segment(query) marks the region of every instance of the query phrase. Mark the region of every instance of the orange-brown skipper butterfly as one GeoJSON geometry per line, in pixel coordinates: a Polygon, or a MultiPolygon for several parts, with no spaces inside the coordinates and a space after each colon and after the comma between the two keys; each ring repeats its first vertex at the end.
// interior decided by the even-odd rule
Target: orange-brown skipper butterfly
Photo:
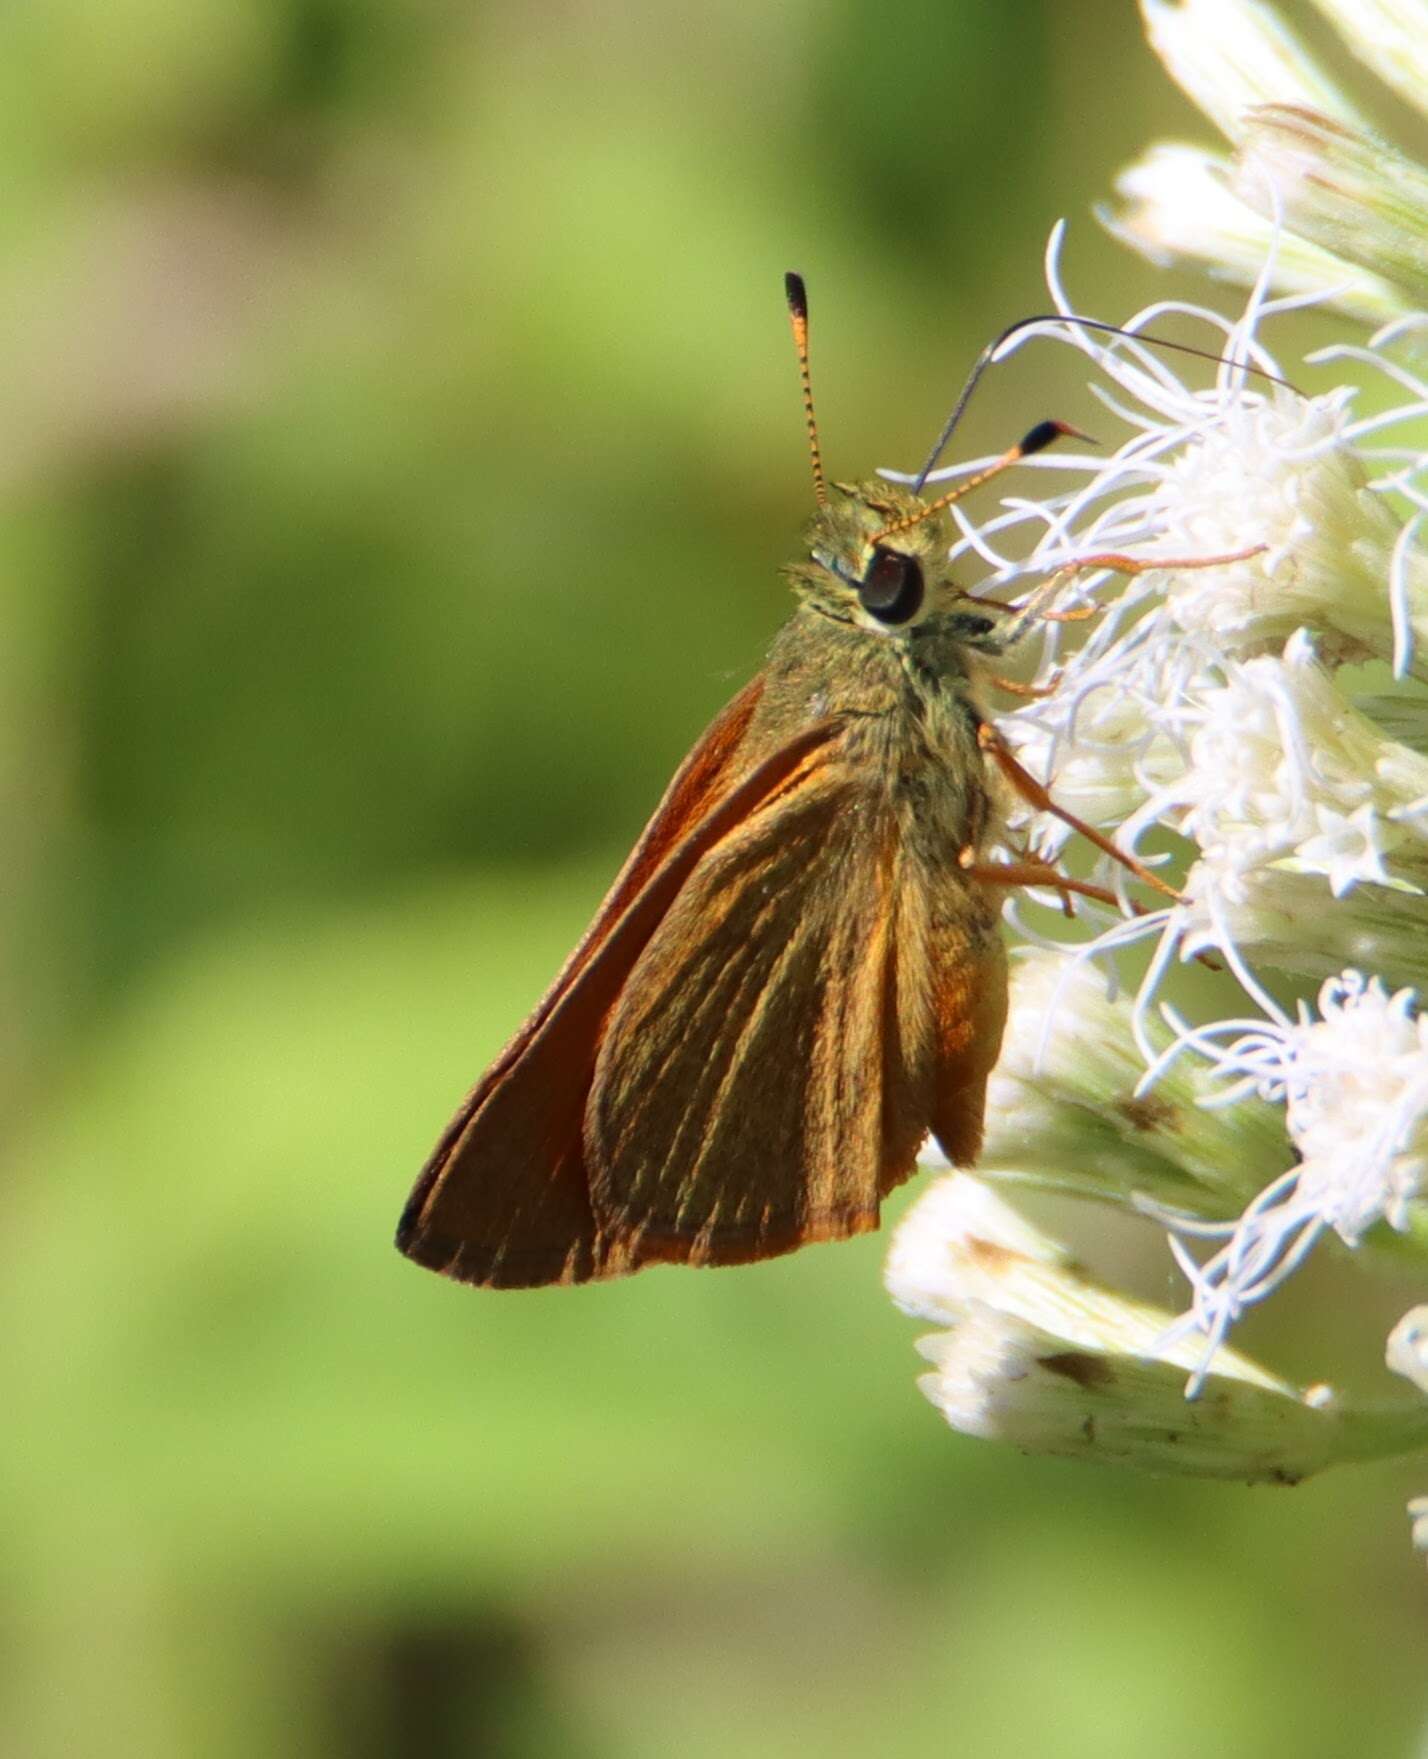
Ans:
{"type": "Polygon", "coordinates": [[[935,501],[879,481],[827,486],[822,471],[807,366],[807,304],[800,278],[786,283],[799,358],[818,500],[802,559],[786,570],[798,603],[762,670],[711,724],[682,765],[587,932],[541,1003],[470,1093],[419,1178],[398,1227],[398,1247],[417,1262],[466,1282],[511,1288],[621,1276],[655,1263],[738,1264],[876,1228],[882,1199],[909,1177],[929,1129],[955,1165],[974,1161],[981,1141],[986,1083],[1001,1043],[1008,996],[997,887],[1035,881],[1106,896],[1034,863],[995,865],[985,853],[999,831],[1005,775],[1040,806],[1050,804],[990,735],[984,699],[991,666],[1030,626],[1030,607],[1005,617],[961,592],[949,574],[944,510],[951,501],[1072,429],[1045,422],[990,467],[935,501]]]}

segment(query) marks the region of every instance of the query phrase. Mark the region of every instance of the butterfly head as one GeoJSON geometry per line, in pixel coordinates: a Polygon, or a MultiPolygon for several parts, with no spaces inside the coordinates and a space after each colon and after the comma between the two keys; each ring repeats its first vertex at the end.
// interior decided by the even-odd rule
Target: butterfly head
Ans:
{"type": "Polygon", "coordinates": [[[863,484],[831,484],[827,502],[815,513],[807,532],[809,561],[791,567],[789,574],[799,599],[824,615],[887,635],[909,629],[948,609],[959,594],[948,569],[945,521],[939,512],[928,516],[926,504],[918,496],[876,479],[863,484]]]}
{"type": "MultiPolygon", "coordinates": [[[[1080,433],[1064,421],[1039,422],[1014,446],[930,501],[878,478],[859,484],[827,483],[814,409],[808,354],[808,302],[802,277],[790,272],[784,282],[799,369],[817,510],[806,533],[810,561],[793,565],[787,572],[801,601],[819,614],[887,636],[913,634],[931,625],[934,636],[993,650],[1003,647],[993,620],[961,603],[968,597],[953,582],[947,564],[946,509],[986,482],[1065,435],[1080,433]]],[[[919,482],[923,481],[950,433],[950,422],[919,482]]]]}

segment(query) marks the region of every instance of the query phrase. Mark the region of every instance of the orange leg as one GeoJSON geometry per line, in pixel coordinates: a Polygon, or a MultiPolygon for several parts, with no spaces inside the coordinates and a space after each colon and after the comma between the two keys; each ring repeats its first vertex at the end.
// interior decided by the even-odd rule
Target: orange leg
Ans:
{"type": "Polygon", "coordinates": [[[983,722],[978,735],[980,747],[992,756],[1016,792],[1036,810],[1050,813],[1121,864],[1145,883],[1176,901],[1180,901],[1180,894],[1136,857],[1121,849],[1097,829],[1059,805],[1041,782],[1021,765],[992,726],[983,722]]]}
{"type": "Polygon", "coordinates": [[[1155,570],[1184,571],[1216,567],[1247,559],[1263,552],[1269,546],[1260,543],[1236,552],[1197,557],[1139,557],[1112,551],[1092,553],[1064,564],[1042,582],[999,633],[995,651],[1004,651],[1015,646],[1036,621],[1075,622],[1087,620],[1099,613],[1102,607],[1090,605],[1059,611],[1042,609],[1075,575],[1098,569],[1105,569],[1130,577],[1155,570]]]}
{"type": "MultiPolygon", "coordinates": [[[[1000,632],[995,652],[1012,648],[1034,620],[1069,622],[1084,620],[1098,614],[1100,607],[1088,605],[1057,612],[1039,608],[1078,573],[1100,568],[1131,576],[1154,570],[1189,570],[1219,566],[1250,558],[1268,547],[1259,543],[1237,552],[1188,558],[1138,557],[1119,552],[1096,552],[1066,564],[1049,576],[1000,632]]],[[[1182,895],[1136,857],[1123,850],[1094,827],[1057,803],[1042,783],[1024,768],[990,724],[983,722],[978,735],[980,747],[991,755],[1017,794],[1035,809],[1053,815],[1155,890],[1178,902],[1182,895]]],[[[977,868],[969,858],[963,865],[992,883],[1049,885],[1059,889],[1068,905],[1072,892],[1115,903],[1112,893],[1059,875],[1054,868],[1035,862],[977,868]]],[[[1018,696],[1038,698],[1055,693],[1057,680],[1046,686],[1027,685],[998,676],[991,683],[1018,696]]]]}
{"type": "MultiPolygon", "coordinates": [[[[1072,878],[1047,863],[1031,860],[1011,863],[977,862],[972,849],[963,851],[960,864],[968,876],[984,883],[1011,886],[1038,886],[1059,891],[1062,895],[1063,910],[1068,919],[1075,919],[1072,895],[1085,896],[1115,908],[1120,908],[1121,900],[1106,888],[1072,878]]],[[[1196,956],[1198,962],[1216,972],[1224,968],[1203,953],[1196,956]]],[[[1129,907],[1134,915],[1143,917],[1151,913],[1132,900],[1129,907]]]]}
{"type": "Polygon", "coordinates": [[[1116,895],[1107,889],[1066,875],[1048,863],[1033,860],[1014,862],[978,862],[972,849],[963,852],[959,862],[968,876],[984,883],[1011,886],[1039,886],[1060,891],[1068,918],[1074,914],[1071,905],[1071,895],[1085,896],[1115,908],[1120,904],[1116,895]]]}
{"type": "MultiPolygon", "coordinates": [[[[1154,570],[1190,570],[1224,565],[1259,555],[1268,545],[1258,544],[1237,552],[1188,558],[1136,557],[1118,552],[1093,553],[1064,565],[1041,584],[1000,633],[996,653],[1013,647],[1034,620],[1069,622],[1086,620],[1098,614],[1101,607],[1088,605],[1057,612],[1040,607],[1078,573],[1100,568],[1131,576],[1154,570]]],[[[991,725],[983,722],[978,733],[979,746],[992,757],[1018,795],[1034,808],[1056,817],[1155,890],[1179,903],[1182,895],[1136,857],[1123,850],[1093,826],[1057,803],[1042,782],[1024,768],[991,725]]],[[[1048,864],[1028,858],[1012,863],[978,863],[970,848],[961,857],[964,870],[984,883],[1014,886],[1042,886],[1060,891],[1067,916],[1072,916],[1072,894],[1115,906],[1121,901],[1108,889],[1073,879],[1048,864]]],[[[1046,686],[1027,685],[997,675],[990,682],[1015,695],[1038,699],[1054,694],[1059,679],[1046,686]]],[[[1139,905],[1131,905],[1136,914],[1146,914],[1139,905]]],[[[1201,955],[1212,970],[1220,968],[1201,955]]]]}
{"type": "Polygon", "coordinates": [[[1029,699],[1042,700],[1054,695],[1060,683],[1059,672],[1049,683],[1039,686],[993,674],[989,681],[994,687],[1010,694],[1029,699]]]}
{"type": "Polygon", "coordinates": [[[1260,543],[1235,552],[1206,556],[1171,558],[1157,556],[1137,557],[1117,552],[1094,553],[1063,565],[1050,579],[1055,579],[1077,572],[1100,568],[1129,576],[1157,570],[1182,571],[1210,568],[1248,559],[1268,549],[1267,543],[1260,543]]]}

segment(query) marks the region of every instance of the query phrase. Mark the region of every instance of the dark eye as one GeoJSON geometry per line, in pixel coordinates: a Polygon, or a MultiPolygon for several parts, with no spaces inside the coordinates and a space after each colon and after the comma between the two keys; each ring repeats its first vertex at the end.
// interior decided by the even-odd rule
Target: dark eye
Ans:
{"type": "Polygon", "coordinates": [[[864,609],[884,623],[897,624],[911,620],[921,608],[924,597],[924,580],[920,562],[914,557],[892,550],[876,548],[858,589],[860,601],[864,609]]]}

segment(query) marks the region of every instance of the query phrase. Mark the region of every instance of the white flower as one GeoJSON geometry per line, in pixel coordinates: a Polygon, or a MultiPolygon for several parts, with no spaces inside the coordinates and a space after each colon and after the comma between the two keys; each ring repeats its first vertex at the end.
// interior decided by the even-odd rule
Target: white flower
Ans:
{"type": "Polygon", "coordinates": [[[978,1172],[1003,1184],[1091,1195],[1141,1212],[1150,1204],[1208,1219],[1242,1207],[1284,1164],[1283,1124],[1277,1106],[1253,1098],[1232,1107],[1214,1106],[1218,1085],[1212,1070],[1190,1056],[1176,1059],[1163,1070],[1152,1093],[1144,1093],[1145,1058],[1137,1034],[1133,996],[1110,985],[1097,963],[1068,957],[1065,946],[1023,951],[1013,966],[1009,1028],[987,1094],[987,1132],[978,1172]]]}
{"type": "MultiPolygon", "coordinates": [[[[1053,631],[1044,658],[1056,689],[1000,718],[1004,736],[1062,804],[1138,851],[1169,830],[1179,840],[1182,902],[1114,926],[1074,957],[1047,951],[1017,983],[1005,1058],[993,1082],[984,1166],[991,1177],[1129,1201],[1165,1221],[1193,1294],[1188,1316],[1165,1335],[1180,1344],[1200,1332],[1192,1388],[1199,1388],[1236,1317],[1272,1291],[1329,1228],[1354,1244],[1380,1219],[1399,1227],[1420,1185],[1418,1068],[1386,1059],[1386,1021],[1404,1022],[1408,999],[1344,977],[1324,991],[1321,1019],[1283,1017],[1252,970],[1251,954],[1323,980],[1365,949],[1428,971],[1428,758],[1357,709],[1326,666],[1369,652],[1421,669],[1428,631],[1428,576],[1378,485],[1407,483],[1404,456],[1360,445],[1396,415],[1355,424],[1351,388],[1306,400],[1224,364],[1209,390],[1193,390],[1142,344],[1106,343],[1069,325],[1063,335],[1092,358],[1114,387],[1104,398],[1135,425],[1133,436],[1085,482],[1037,501],[1017,496],[977,522],[962,508],[960,550],[981,554],[1007,583],[1096,555],[1108,561],[1083,584],[1103,610],[1083,648],[1066,655],[1053,631]],[[1270,1165],[1256,1120],[1249,1159],[1233,1139],[1122,1130],[1140,1100],[1156,1100],[1186,1045],[1202,1050],[1242,1103],[1282,1108],[1282,1158],[1270,1165]],[[1155,1033],[1150,1001],[1176,960],[1208,952],[1224,956],[1267,1021],[1185,1026],[1171,1051],[1155,1033]],[[1161,942],[1137,1004],[1113,1004],[1085,960],[1153,935],[1161,942]],[[1041,528],[1028,562],[1013,562],[999,550],[1005,532],[1029,524],[1041,528]],[[1197,1235],[1225,1242],[1202,1267],[1183,1244],[1197,1235]],[[1115,592],[1115,556],[1130,552],[1140,568],[1115,592]],[[1366,1062],[1379,1083],[1371,1092],[1353,1085],[1366,1062]],[[1258,1166],[1259,1196],[1235,1182],[1258,1166]],[[1248,1087],[1236,1059],[1258,1058],[1248,1087]],[[1391,1089],[1393,1125],[1379,1128],[1391,1089]]],[[[1277,373],[1257,334],[1270,303],[1259,288],[1239,325],[1222,325],[1227,352],[1277,373]]],[[[1422,385],[1391,356],[1391,335],[1346,357],[1376,369],[1427,408],[1422,385]]],[[[1068,840],[1062,821],[1031,814],[1036,841],[1053,852],[1068,840]]],[[[1182,1089],[1163,1103],[1179,1119],[1206,1103],[1206,1092],[1182,1089]]],[[[1047,261],[1057,307],[1073,316],[1056,271],[1057,235],[1047,261]]],[[[1088,471],[1090,459],[1048,459],[1042,469],[1088,471]]],[[[1125,876],[1103,859],[1097,877],[1121,886],[1125,876]]],[[[1127,326],[1144,331],[1154,310],[1127,326]]]]}
{"type": "MultiPolygon", "coordinates": [[[[1373,338],[1368,349],[1325,350],[1318,360],[1343,359],[1370,366],[1400,397],[1398,404],[1356,421],[1352,385],[1308,399],[1275,384],[1282,366],[1263,345],[1260,328],[1275,312],[1302,302],[1267,300],[1258,286],[1237,325],[1206,308],[1177,304],[1171,310],[1200,319],[1225,358],[1214,385],[1193,390],[1144,344],[1109,343],[1074,325],[1059,333],[1089,357],[1110,388],[1101,398],[1137,430],[1079,491],[1032,502],[1008,502],[1009,512],[974,525],[965,509],[958,510],[965,535],[953,556],[970,548],[1000,567],[1003,582],[1035,571],[1038,575],[1100,551],[1131,552],[1138,565],[1235,554],[1237,559],[1219,566],[1173,568],[1149,585],[1122,594],[1114,613],[1072,661],[1068,684],[1099,664],[1103,676],[1125,675],[1126,661],[1157,643],[1186,665],[1185,634],[1207,637],[1210,647],[1191,656],[1212,663],[1225,653],[1243,654],[1277,646],[1302,625],[1314,631],[1320,656],[1331,665],[1378,656],[1392,662],[1400,676],[1415,670],[1415,649],[1428,656],[1428,561],[1416,550],[1414,521],[1406,526],[1391,512],[1386,492],[1412,494],[1422,451],[1377,443],[1380,435],[1428,411],[1428,384],[1393,356],[1406,333],[1401,323],[1373,338]],[[993,542],[1010,526],[1038,522],[1044,529],[1028,562],[1013,564],[993,542]],[[1130,628],[1133,612],[1154,611],[1146,627],[1130,628]]],[[[1057,310],[1077,316],[1060,282],[1060,226],[1052,232],[1046,274],[1057,310]]],[[[1092,461],[1041,454],[1028,469],[1054,473],[1092,461]]],[[[1152,306],[1127,322],[1130,332],[1148,331],[1167,307],[1152,306]]],[[[1428,679],[1428,658],[1418,658],[1418,673],[1428,679]]]]}
{"type": "MultiPolygon", "coordinates": [[[[1277,255],[1280,226],[1289,232],[1270,282],[1278,291],[1332,290],[1338,303],[1365,316],[1414,310],[1428,300],[1428,174],[1376,136],[1329,74],[1290,32],[1274,8],[1255,0],[1141,0],[1148,36],[1174,78],[1235,148],[1233,159],[1206,157],[1197,173],[1167,144],[1152,150],[1121,186],[1133,205],[1111,228],[1159,261],[1182,253],[1206,262],[1218,272],[1244,276],[1246,244],[1255,235],[1253,216],[1276,227],[1267,256],[1277,255]],[[1335,259],[1341,267],[1339,286],[1332,285],[1335,259]],[[1187,198],[1178,210],[1175,190],[1187,198]]],[[[1422,9],[1404,4],[1319,0],[1350,47],[1423,111],[1425,86],[1412,72],[1424,62],[1422,9]]]]}
{"type": "Polygon", "coordinates": [[[1318,985],[1350,966],[1371,969],[1428,993],[1428,937],[1420,893],[1359,883],[1326,910],[1323,872],[1296,872],[1280,865],[1238,870],[1229,884],[1202,862],[1186,880],[1186,901],[1174,915],[1169,929],[1182,960],[1230,947],[1246,968],[1269,968],[1318,985]]]}
{"type": "Polygon", "coordinates": [[[1349,263],[1358,263],[1385,279],[1412,302],[1421,302],[1428,285],[1428,174],[1375,136],[1296,103],[1270,103],[1251,110],[1246,116],[1236,179],[1236,190],[1249,205],[1271,216],[1282,212],[1286,223],[1349,263]]]}
{"type": "Polygon", "coordinates": [[[1312,644],[1302,631],[1291,637],[1282,656],[1225,662],[1223,683],[1205,688],[1180,712],[1192,728],[1185,771],[1150,795],[1145,811],[1175,827],[1199,845],[1199,861],[1186,880],[1186,893],[1196,900],[1212,885],[1231,903],[1245,901],[1244,875],[1270,864],[1325,874],[1336,897],[1362,881],[1411,887],[1428,878],[1428,759],[1385,736],[1345,701],[1316,659],[1312,644]],[[1385,858],[1403,854],[1391,873],[1385,858]]]}
{"type": "MultiPolygon", "coordinates": [[[[1191,254],[1254,284],[1237,320],[1173,300],[1148,307],[1109,340],[1080,318],[1060,283],[1057,229],[1046,262],[1056,317],[1011,332],[999,356],[1044,333],[1078,348],[1094,368],[1093,391],[1129,434],[1109,457],[1042,451],[1026,465],[1050,491],[956,505],[956,559],[991,571],[977,592],[1037,593],[1050,575],[1090,623],[1048,622],[1036,677],[1044,692],[998,718],[1000,736],[1050,792],[1057,811],[1012,806],[1007,847],[1088,868],[1067,813],[1139,860],[1134,879],[1098,845],[1089,872],[1105,896],[1078,906],[1079,929],[1019,898],[1007,913],[1036,951],[1020,959],[1003,1059],[992,1079],[981,1174],[1019,1203],[1041,1189],[1114,1203],[1160,1222],[1191,1292],[1178,1320],[1097,1284],[1066,1252],[965,1180],[936,1188],[908,1214],[888,1261],[898,1303],[950,1329],[923,1347],[935,1368],[923,1385],[954,1426],[1035,1447],[1208,1474],[1283,1470],[1424,1444],[1428,1399],[1372,1409],[1322,1389],[1304,1395],[1227,1350],[1226,1335],[1323,1241],[1410,1263],[1428,1254],[1428,1020],[1413,1003],[1428,982],[1428,573],[1417,543],[1428,509],[1428,378],[1415,363],[1428,305],[1428,176],[1376,141],[1329,78],[1261,0],[1141,0],[1152,38],[1175,76],[1230,138],[1232,157],[1161,145],[1127,175],[1118,230],[1151,255],[1191,254]],[[1302,396],[1265,342],[1278,314],[1314,301],[1394,320],[1363,341],[1321,350],[1312,363],[1340,368],[1337,387],[1302,396]],[[1213,375],[1153,346],[1166,313],[1201,320],[1213,375]],[[1176,1405],[1230,1382],[1225,1427],[1205,1413],[1179,1457],[1176,1405]],[[1395,694],[1363,666],[1392,667],[1395,694]],[[1187,980],[1195,958],[1219,974],[1187,980]],[[1146,888],[1147,863],[1171,898],[1146,888]]],[[[1405,0],[1318,0],[1352,47],[1379,68],[1391,40],[1428,65],[1428,15],[1405,0]]],[[[1394,1331],[1390,1363],[1422,1387],[1427,1306],[1394,1331]]],[[[1428,1544],[1428,1498],[1415,1514],[1428,1544]]]]}
{"type": "MultiPolygon", "coordinates": [[[[1388,1368],[1408,1379],[1422,1393],[1428,1396],[1428,1306],[1420,1306],[1405,1314],[1391,1333],[1387,1342],[1385,1357],[1388,1368]]],[[[1412,1498],[1407,1506],[1411,1527],[1412,1542],[1417,1550],[1428,1554],[1428,1495],[1412,1498]]]]}
{"type": "Polygon", "coordinates": [[[1379,981],[1348,971],[1340,981],[1326,984],[1319,997],[1320,1022],[1301,1022],[1278,1033],[1283,1057],[1279,1069],[1256,1073],[1261,1093],[1267,1084],[1283,1091],[1289,1135],[1302,1156],[1297,1175],[1299,1193],[1316,1204],[1322,1217],[1351,1245],[1380,1218],[1401,1231],[1408,1226],[1408,1203],[1421,1192],[1428,1165],[1428,1019],[1414,1012],[1412,990],[1389,996],[1379,981]]]}
{"type": "Polygon", "coordinates": [[[1227,1236],[1225,1245],[1201,1265],[1172,1233],[1172,1246],[1194,1292],[1190,1314],[1169,1336],[1197,1328],[1209,1339],[1196,1385],[1230,1326],[1251,1306],[1270,1296],[1330,1228],[1352,1247],[1379,1221],[1405,1231],[1428,1174],[1428,1018],[1415,1015],[1411,990],[1390,996],[1379,982],[1348,971],[1321,989],[1317,1022],[1302,1004],[1298,1019],[1270,1020],[1219,1048],[1212,1040],[1225,1026],[1189,1030],[1183,1039],[1210,1057],[1227,1085],[1221,1104],[1249,1093],[1285,1106],[1287,1134],[1299,1162],[1265,1187],[1235,1222],[1217,1229],[1200,1223],[1182,1230],[1192,1236],[1227,1236]]]}
{"type": "Polygon", "coordinates": [[[1412,1543],[1418,1551],[1428,1554],[1428,1496],[1420,1496],[1410,1500],[1406,1508],[1410,1518],[1412,1543]]]}
{"type": "Polygon", "coordinates": [[[1428,1306],[1418,1306],[1402,1317],[1388,1338],[1385,1353],[1386,1364],[1390,1370],[1410,1380],[1421,1392],[1428,1394],[1428,1306]]]}
{"type": "Polygon", "coordinates": [[[1253,285],[1273,252],[1275,288],[1289,295],[1313,295],[1361,319],[1378,323],[1402,311],[1402,303],[1386,280],[1366,269],[1352,268],[1320,245],[1277,230],[1273,219],[1247,204],[1236,191],[1236,169],[1228,156],[1176,141],[1156,144],[1117,177],[1115,186],[1123,207],[1098,211],[1103,224],[1116,236],[1161,266],[1188,256],[1220,278],[1253,285]]]}
{"type": "Polygon", "coordinates": [[[1133,1465],[1155,1472],[1286,1483],[1336,1462],[1372,1457],[1428,1440],[1428,1407],[1422,1401],[1374,1408],[1353,1406],[1326,1387],[1299,1389],[1228,1348],[1219,1351],[1207,1398],[1192,1406],[1183,1397],[1184,1372],[1194,1365],[1195,1350],[1185,1341],[1160,1347],[1170,1315],[1105,1287],[1072,1261],[1065,1248],[1034,1227],[975,1177],[958,1173],[935,1182],[906,1216],[894,1236],[885,1272],[888,1289],[902,1310],[946,1328],[918,1345],[933,1369],[919,1384],[951,1425],[962,1432],[1044,1452],[1133,1465]]]}
{"type": "Polygon", "coordinates": [[[1354,54],[1375,74],[1421,112],[1428,94],[1428,42],[1422,0],[1316,0],[1316,4],[1331,20],[1354,54]]]}
{"type": "Polygon", "coordinates": [[[1181,630],[1207,630],[1230,652],[1282,639],[1303,623],[1341,631],[1347,642],[1361,641],[1366,653],[1383,636],[1386,568],[1399,528],[1385,504],[1367,495],[1365,471],[1349,440],[1351,389],[1307,399],[1272,386],[1264,395],[1226,396],[1213,422],[1171,462],[1154,498],[1154,510],[1182,556],[1213,555],[1245,547],[1251,533],[1266,548],[1232,566],[1178,573],[1167,598],[1169,614],[1181,630]],[[1351,607],[1357,627],[1344,628],[1351,607]]]}
{"type": "Polygon", "coordinates": [[[1297,103],[1349,121],[1356,120],[1354,108],[1340,88],[1321,69],[1271,7],[1254,0],[1140,0],[1147,36],[1173,78],[1229,139],[1236,140],[1242,132],[1245,114],[1252,106],[1276,102],[1297,103]]]}
{"type": "MultiPolygon", "coordinates": [[[[1159,707],[1182,700],[1199,661],[1193,644],[1185,644],[1177,654],[1166,644],[1153,644],[1133,653],[1117,649],[1099,662],[1077,662],[1050,696],[1002,719],[999,726],[1021,762],[1038,775],[1055,776],[1057,801],[1096,826],[1121,826],[1155,794],[1184,773],[1187,757],[1184,737],[1159,707]]],[[[1052,852],[1070,835],[1063,823],[1039,818],[1038,838],[1052,852]]]]}

